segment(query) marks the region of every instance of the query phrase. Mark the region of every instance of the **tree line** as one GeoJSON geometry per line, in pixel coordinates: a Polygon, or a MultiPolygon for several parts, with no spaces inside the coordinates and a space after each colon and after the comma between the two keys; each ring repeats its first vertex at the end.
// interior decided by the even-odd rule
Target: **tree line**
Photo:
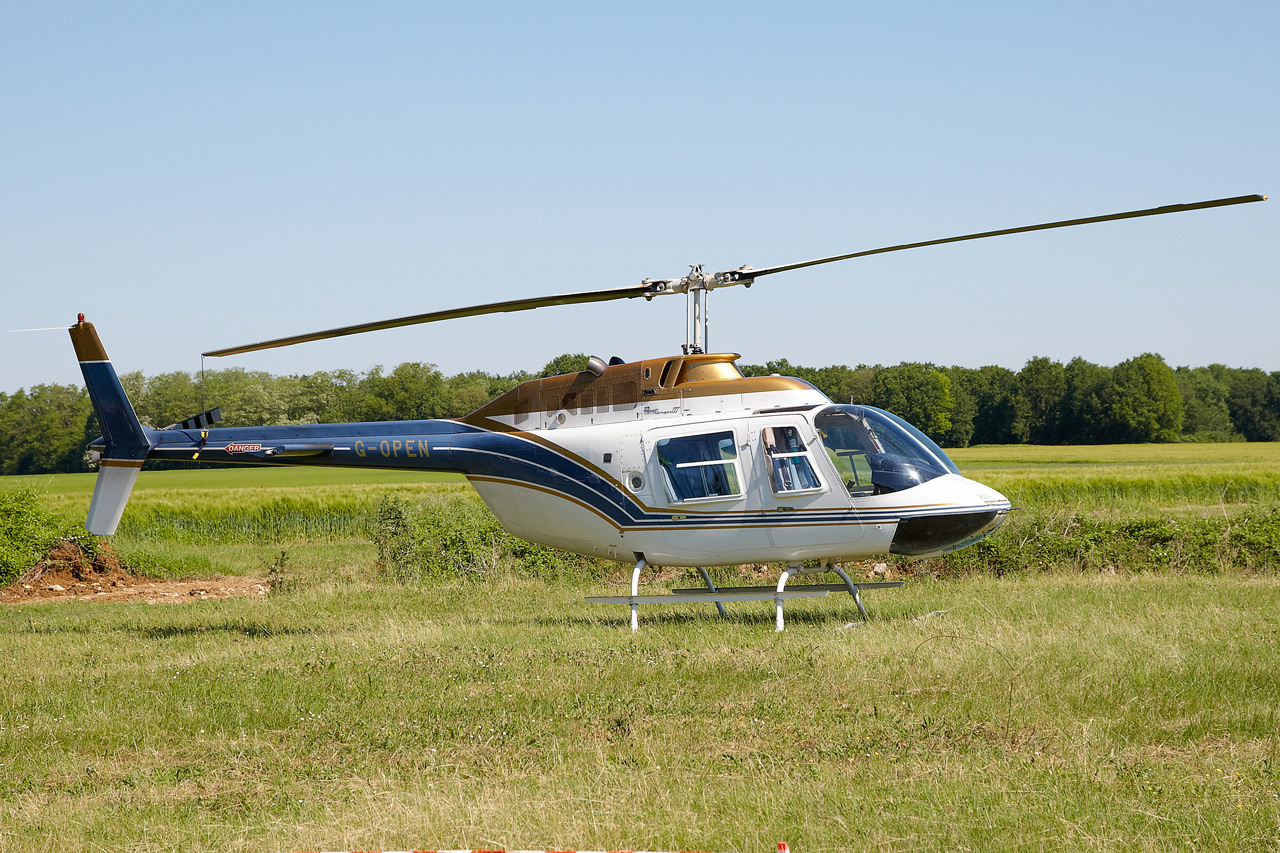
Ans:
{"type": "Polygon", "coordinates": [[[1078,357],[1065,364],[1045,357],[1032,358],[1019,372],[997,366],[971,368],[905,363],[890,367],[876,366],[809,368],[782,361],[742,366],[749,375],[779,373],[807,380],[837,402],[860,402],[887,409],[908,420],[944,447],[1020,443],[1057,445],[1199,441],[1280,441],[1280,372],[1221,366],[1170,368],[1160,355],[1145,353],[1109,368],[1078,357]]]}
{"type": "MultiPolygon", "coordinates": [[[[1043,357],[1032,358],[1019,372],[996,366],[969,368],[912,363],[811,368],[781,360],[739,367],[745,375],[783,374],[808,381],[836,402],[856,402],[887,409],[910,421],[946,448],[979,444],[1087,444],[1198,441],[1280,441],[1280,372],[1222,366],[1170,368],[1159,355],[1146,353],[1109,368],[1078,357],[1065,364],[1043,357]]],[[[564,353],[539,371],[497,375],[476,371],[445,376],[432,364],[410,362],[388,371],[379,366],[362,373],[343,370],[282,377],[234,368],[198,374],[176,372],[147,377],[137,371],[120,376],[141,421],[154,428],[171,425],[217,404],[223,408],[225,426],[461,417],[525,380],[585,369],[586,355],[564,353]]],[[[0,395],[0,475],[88,471],[84,446],[101,433],[83,386],[49,384],[0,395]]]]}

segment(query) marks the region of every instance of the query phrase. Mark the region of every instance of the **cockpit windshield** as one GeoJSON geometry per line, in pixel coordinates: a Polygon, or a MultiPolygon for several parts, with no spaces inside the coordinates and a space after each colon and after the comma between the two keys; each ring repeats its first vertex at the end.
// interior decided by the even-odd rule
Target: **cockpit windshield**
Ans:
{"type": "Polygon", "coordinates": [[[851,495],[859,496],[900,491],[949,473],[960,474],[959,469],[939,446],[912,425],[890,413],[873,407],[854,405],[835,405],[816,414],[815,423],[827,452],[851,495]]]}

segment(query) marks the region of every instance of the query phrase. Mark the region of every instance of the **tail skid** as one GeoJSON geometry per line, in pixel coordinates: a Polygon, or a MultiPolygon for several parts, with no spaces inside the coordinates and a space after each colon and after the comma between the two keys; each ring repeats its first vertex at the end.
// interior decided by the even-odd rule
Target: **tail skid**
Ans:
{"type": "Polygon", "coordinates": [[[91,401],[103,432],[100,466],[85,527],[94,535],[112,535],[116,529],[144,460],[156,442],[151,431],[140,423],[92,324],[85,321],[83,313],[69,330],[91,401]]]}

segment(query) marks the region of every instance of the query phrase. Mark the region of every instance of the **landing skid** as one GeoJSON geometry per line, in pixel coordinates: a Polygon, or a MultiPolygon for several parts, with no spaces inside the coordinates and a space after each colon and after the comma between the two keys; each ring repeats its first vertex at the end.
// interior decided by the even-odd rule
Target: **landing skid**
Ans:
{"type": "Polygon", "coordinates": [[[862,590],[902,587],[904,582],[853,582],[838,564],[827,564],[812,568],[806,568],[799,564],[788,564],[776,586],[716,587],[706,569],[698,567],[707,586],[700,588],[675,589],[666,594],[639,595],[639,576],[648,563],[642,558],[633,569],[630,596],[590,596],[585,599],[588,603],[627,604],[631,607],[631,627],[633,632],[638,631],[638,605],[701,602],[714,602],[720,615],[726,615],[723,602],[756,601],[775,601],[775,632],[784,631],[783,601],[791,599],[823,597],[833,592],[847,592],[852,596],[864,621],[869,621],[869,616],[860,594],[862,590]],[[790,578],[798,575],[829,572],[837,574],[844,583],[807,585],[799,589],[786,590],[785,585],[790,578]]]}

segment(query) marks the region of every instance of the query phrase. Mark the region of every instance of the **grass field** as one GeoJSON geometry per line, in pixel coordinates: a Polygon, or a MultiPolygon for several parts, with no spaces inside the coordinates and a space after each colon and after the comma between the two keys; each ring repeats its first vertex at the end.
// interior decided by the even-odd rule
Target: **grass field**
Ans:
{"type": "MultiPolygon", "coordinates": [[[[153,571],[259,573],[275,564],[282,584],[265,600],[206,601],[175,606],[81,603],[0,607],[0,850],[210,850],[399,849],[453,847],[771,850],[784,839],[796,850],[1274,850],[1280,847],[1280,578],[1270,563],[1241,563],[1227,550],[1210,572],[1185,561],[1102,567],[1080,556],[995,578],[972,569],[939,581],[920,573],[901,589],[867,594],[873,620],[863,626],[847,596],[790,603],[787,632],[774,635],[769,604],[734,604],[724,621],[708,605],[641,609],[641,632],[628,631],[626,609],[586,605],[583,595],[615,590],[625,570],[582,577],[502,561],[468,574],[428,574],[424,583],[393,583],[376,571],[368,526],[384,494],[466,515],[475,502],[468,486],[394,475],[275,469],[143,473],[120,545],[154,558],[153,571]]],[[[1275,508],[1280,448],[1269,444],[1130,448],[973,448],[954,454],[963,471],[1013,496],[1026,520],[998,534],[1015,556],[1029,527],[1066,516],[1122,532],[1165,517],[1232,528],[1275,508]]],[[[72,520],[87,506],[91,477],[40,478],[44,504],[72,520]]]]}
{"type": "Polygon", "coordinates": [[[767,850],[785,839],[798,851],[880,848],[1026,850],[1273,849],[1280,841],[1279,667],[1280,587],[1273,579],[1139,577],[1050,577],[916,584],[875,598],[869,626],[845,628],[856,613],[847,600],[796,604],[786,634],[772,634],[768,607],[737,605],[727,622],[691,608],[644,614],[642,632],[632,637],[623,610],[589,609],[578,586],[504,580],[492,585],[459,582],[428,590],[330,583],[259,601],[222,601],[169,607],[81,605],[26,607],[0,612],[0,761],[0,846],[7,850],[204,850],[405,849],[440,846],[767,850]]]}
{"type": "Polygon", "coordinates": [[[1130,515],[1142,511],[1187,514],[1219,513],[1224,508],[1261,503],[1280,503],[1280,443],[1228,443],[1214,444],[1119,445],[1070,447],[986,446],[950,451],[965,475],[1001,490],[1019,506],[1036,511],[1071,510],[1130,515]]]}
{"type": "MultiPolygon", "coordinates": [[[[344,563],[367,564],[374,560],[369,525],[379,500],[387,495],[420,500],[434,495],[475,495],[461,475],[371,470],[359,471],[319,468],[244,468],[144,471],[139,478],[113,543],[144,572],[165,576],[264,574],[285,548],[296,565],[332,571],[344,563]]],[[[41,494],[41,503],[61,517],[70,532],[82,528],[97,474],[61,474],[0,478],[0,488],[30,488],[41,494]]]]}
{"type": "MultiPolygon", "coordinates": [[[[157,490],[194,489],[202,491],[221,491],[231,489],[274,488],[311,488],[340,485],[413,485],[442,482],[464,482],[461,475],[432,472],[414,472],[371,469],[357,470],[317,467],[230,467],[184,470],[145,471],[140,477],[135,487],[135,495],[157,490]]],[[[92,495],[95,473],[5,477],[3,481],[26,486],[54,495],[92,495]]]]}

